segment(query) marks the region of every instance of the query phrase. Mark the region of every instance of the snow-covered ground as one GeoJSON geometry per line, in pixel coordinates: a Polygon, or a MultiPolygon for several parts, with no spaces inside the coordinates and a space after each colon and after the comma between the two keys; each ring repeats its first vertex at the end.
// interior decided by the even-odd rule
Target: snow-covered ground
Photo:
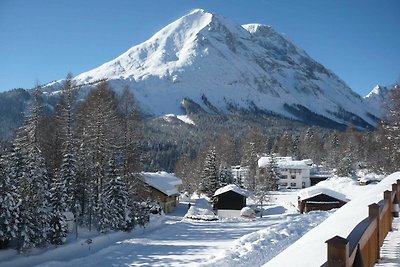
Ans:
{"type": "MultiPolygon", "coordinates": [[[[78,241],[71,240],[66,244],[57,248],[32,251],[31,256],[20,255],[12,251],[0,251],[0,266],[40,266],[44,267],[75,266],[228,266],[261,266],[275,257],[280,253],[311,231],[332,214],[336,211],[324,212],[311,212],[307,214],[298,214],[297,209],[297,202],[298,190],[282,190],[271,195],[271,203],[264,207],[264,217],[252,220],[238,219],[226,219],[215,221],[203,221],[183,219],[188,209],[187,203],[180,204],[174,212],[166,216],[154,216],[150,226],[145,229],[140,228],[131,233],[116,233],[91,237],[88,233],[78,241]],[[94,241],[89,246],[85,242],[89,237],[94,241]]],[[[359,186],[351,179],[334,177],[322,184],[347,195],[351,199],[378,185],[359,186]]],[[[289,265],[271,265],[270,266],[289,266],[289,265]]],[[[249,199],[250,205],[253,200],[249,199]]]]}
{"type": "Polygon", "coordinates": [[[286,266],[309,267],[320,266],[326,262],[327,248],[325,241],[337,235],[346,238],[358,223],[368,216],[368,205],[378,202],[383,199],[383,192],[386,190],[391,190],[391,185],[400,179],[400,171],[387,177],[377,184],[359,187],[354,187],[354,190],[360,189],[359,194],[353,196],[353,200],[348,203],[338,210],[331,216],[323,222],[307,233],[301,238],[270,261],[264,267],[286,266]]]}
{"type": "Polygon", "coordinates": [[[274,203],[266,207],[264,218],[257,218],[253,220],[229,219],[209,222],[182,219],[188,208],[187,204],[182,204],[171,214],[164,217],[159,217],[157,223],[153,223],[152,229],[139,229],[132,233],[116,233],[92,238],[93,242],[90,246],[85,243],[87,236],[76,242],[71,241],[67,244],[58,248],[35,251],[28,257],[11,252],[0,252],[0,266],[40,266],[44,267],[63,266],[152,266],[194,266],[204,264],[204,266],[245,266],[251,259],[255,266],[260,265],[278,253],[309,230],[329,216],[327,212],[319,212],[302,215],[298,214],[295,207],[297,200],[297,190],[291,190],[274,193],[272,197],[274,203]]]}

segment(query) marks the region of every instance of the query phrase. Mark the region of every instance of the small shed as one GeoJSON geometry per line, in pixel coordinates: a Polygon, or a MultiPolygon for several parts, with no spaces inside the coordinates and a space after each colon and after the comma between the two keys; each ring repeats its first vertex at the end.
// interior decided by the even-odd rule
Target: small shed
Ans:
{"type": "Polygon", "coordinates": [[[309,188],[304,189],[299,192],[298,201],[298,208],[301,213],[307,212],[315,210],[328,210],[341,207],[350,200],[344,195],[336,191],[323,187],[318,186],[314,186],[309,188]]]}
{"type": "Polygon", "coordinates": [[[214,209],[216,209],[219,216],[224,217],[240,217],[240,212],[243,207],[246,207],[246,200],[249,195],[249,191],[238,186],[233,184],[230,184],[219,189],[215,191],[214,198],[214,209]]]}

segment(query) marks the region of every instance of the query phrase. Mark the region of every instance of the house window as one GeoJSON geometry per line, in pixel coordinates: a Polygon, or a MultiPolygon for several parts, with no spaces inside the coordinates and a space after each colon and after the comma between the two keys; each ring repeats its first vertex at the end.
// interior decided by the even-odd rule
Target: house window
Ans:
{"type": "Polygon", "coordinates": [[[281,186],[285,186],[289,185],[285,182],[281,183],[281,186]]]}
{"type": "Polygon", "coordinates": [[[295,185],[297,184],[292,182],[290,185],[293,187],[297,186],[295,185]]]}
{"type": "Polygon", "coordinates": [[[302,182],[302,188],[303,188],[307,187],[305,186],[305,182],[302,182]]]}
{"type": "Polygon", "coordinates": [[[296,179],[296,176],[295,175],[291,175],[291,179],[296,179]]]}

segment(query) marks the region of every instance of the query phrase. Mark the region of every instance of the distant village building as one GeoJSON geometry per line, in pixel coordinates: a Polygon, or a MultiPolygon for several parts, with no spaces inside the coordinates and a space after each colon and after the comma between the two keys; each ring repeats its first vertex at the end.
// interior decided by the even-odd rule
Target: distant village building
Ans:
{"type": "MultiPolygon", "coordinates": [[[[311,166],[313,162],[309,159],[301,160],[293,160],[292,157],[275,157],[280,176],[279,182],[279,188],[295,188],[299,189],[311,186],[310,173],[311,166]]],[[[259,172],[262,172],[268,165],[271,161],[271,157],[261,157],[258,161],[259,172]]]]}
{"type": "Polygon", "coordinates": [[[336,208],[340,208],[350,200],[346,196],[340,193],[327,188],[322,187],[318,186],[313,186],[308,188],[307,188],[300,191],[298,197],[298,208],[301,213],[306,213],[310,211],[317,210],[324,210],[324,211],[336,208]]]}
{"type": "Polygon", "coordinates": [[[182,184],[182,180],[173,174],[165,172],[158,172],[154,173],[150,172],[141,172],[142,181],[148,185],[149,189],[148,196],[155,201],[159,202],[160,206],[161,206],[165,213],[169,213],[178,205],[179,201],[179,194],[182,184]]]}
{"type": "Polygon", "coordinates": [[[240,217],[240,212],[243,207],[246,207],[246,200],[250,193],[249,191],[240,187],[236,185],[230,184],[219,189],[215,192],[214,197],[215,201],[214,204],[214,208],[217,212],[217,215],[224,218],[229,217],[240,217]]]}
{"type": "Polygon", "coordinates": [[[249,168],[238,165],[234,166],[231,166],[231,171],[233,178],[237,185],[238,184],[244,184],[244,181],[248,179],[249,175],[249,168]]]}
{"type": "Polygon", "coordinates": [[[326,171],[320,168],[312,168],[310,171],[310,180],[311,186],[313,186],[320,182],[328,179],[332,177],[333,175],[334,174],[330,171],[326,171]]]}

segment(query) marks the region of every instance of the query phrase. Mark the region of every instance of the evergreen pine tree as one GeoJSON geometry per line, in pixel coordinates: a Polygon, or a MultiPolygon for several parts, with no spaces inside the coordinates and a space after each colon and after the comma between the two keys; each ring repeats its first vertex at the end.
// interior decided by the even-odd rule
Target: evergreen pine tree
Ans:
{"type": "Polygon", "coordinates": [[[121,177],[117,174],[117,170],[115,162],[114,157],[111,157],[108,164],[108,170],[106,174],[106,183],[103,190],[103,194],[105,199],[108,204],[107,206],[108,210],[103,215],[110,217],[107,220],[109,224],[109,229],[114,230],[122,230],[126,229],[127,224],[128,198],[128,193],[126,189],[126,185],[123,181],[121,177]]]}
{"type": "Polygon", "coordinates": [[[225,186],[229,184],[233,184],[234,183],[234,179],[231,171],[227,166],[226,168],[226,164],[222,163],[219,168],[218,172],[219,176],[219,182],[220,186],[225,186]]]}
{"type": "Polygon", "coordinates": [[[22,157],[23,167],[23,171],[18,181],[18,190],[21,197],[19,233],[19,248],[24,251],[33,247],[45,245],[47,240],[47,235],[49,228],[49,186],[48,177],[44,159],[39,148],[39,125],[41,117],[41,108],[39,98],[39,92],[37,88],[34,93],[33,106],[31,114],[27,117],[26,124],[20,128],[17,137],[14,142],[14,147],[18,150],[22,157]]]}
{"type": "MultiPolygon", "coordinates": [[[[63,183],[62,189],[59,185],[52,188],[66,190],[62,193],[66,195],[62,197],[66,204],[62,211],[70,211],[74,214],[76,237],[78,236],[77,230],[78,218],[81,211],[80,203],[83,201],[78,198],[84,197],[84,193],[81,196],[78,181],[78,174],[77,153],[75,145],[77,141],[74,139],[73,126],[74,116],[73,112],[74,100],[74,86],[72,80],[72,75],[69,74],[66,79],[62,92],[62,98],[59,105],[60,111],[59,117],[58,119],[60,127],[60,131],[62,134],[64,142],[61,149],[62,161],[60,168],[56,175],[58,183],[63,183]]],[[[53,192],[53,194],[62,194],[60,192],[53,192]]]]}
{"type": "Polygon", "coordinates": [[[63,177],[57,176],[54,180],[51,186],[50,193],[51,194],[50,199],[52,210],[50,220],[50,226],[48,236],[48,241],[52,244],[60,245],[64,243],[67,235],[68,230],[66,220],[64,213],[66,212],[68,195],[67,194],[67,187],[66,180],[61,178],[63,177]]]}
{"type": "Polygon", "coordinates": [[[2,157],[0,160],[0,248],[5,248],[10,240],[17,238],[18,233],[19,205],[20,197],[16,188],[16,180],[12,178],[11,173],[15,171],[8,168],[5,160],[2,157]]]}
{"type": "Polygon", "coordinates": [[[213,196],[215,192],[220,186],[219,181],[217,164],[216,159],[216,154],[215,149],[216,148],[212,147],[209,152],[205,159],[204,165],[201,177],[201,191],[206,194],[209,198],[213,198],[213,196]]]}

